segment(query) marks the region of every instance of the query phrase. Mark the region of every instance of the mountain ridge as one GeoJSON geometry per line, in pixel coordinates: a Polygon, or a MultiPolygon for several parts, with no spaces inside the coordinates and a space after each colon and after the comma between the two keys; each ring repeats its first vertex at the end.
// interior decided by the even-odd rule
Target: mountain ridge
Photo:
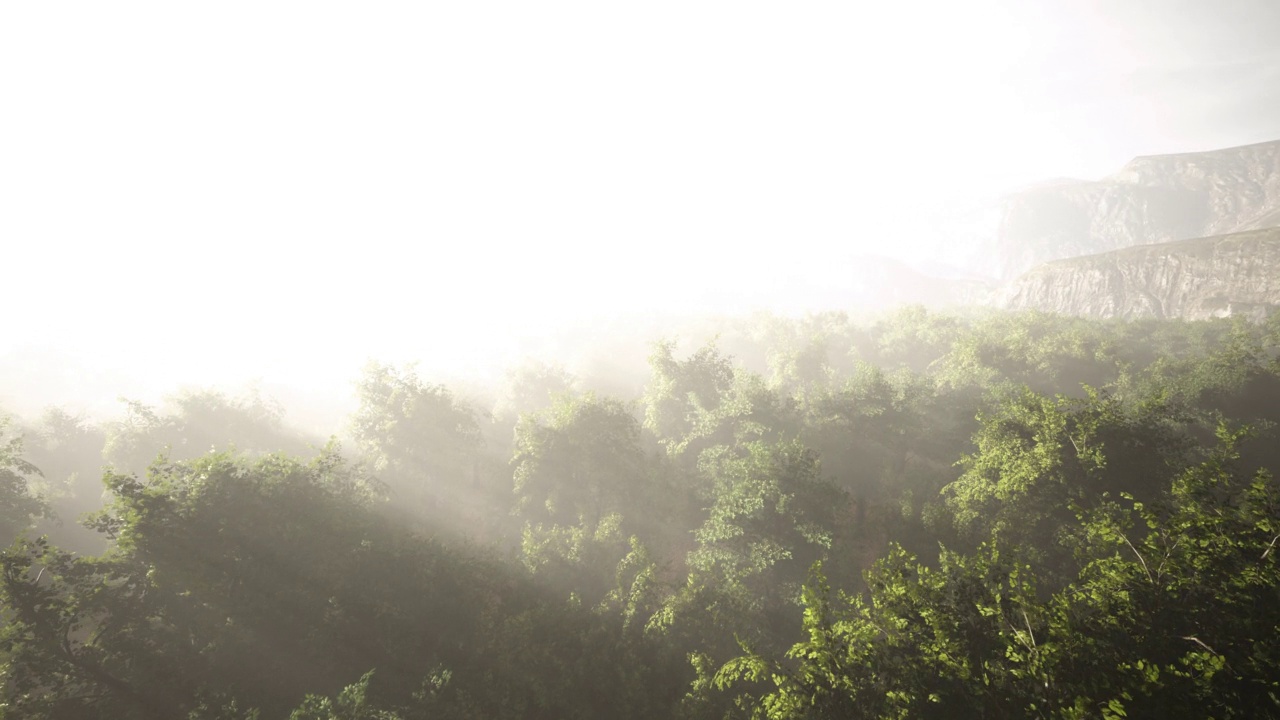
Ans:
{"type": "Polygon", "coordinates": [[[977,226],[963,229],[957,224],[947,229],[952,245],[957,236],[967,235],[969,253],[962,263],[970,270],[1006,282],[1045,262],[1156,243],[1221,235],[1280,225],[1280,139],[1205,151],[1136,156],[1116,172],[1097,180],[1067,181],[1063,178],[1037,183],[1004,196],[973,215],[987,218],[977,226]]]}
{"type": "Polygon", "coordinates": [[[1194,320],[1216,317],[1243,317],[1259,321],[1280,307],[1280,226],[1199,238],[1177,240],[1164,243],[1135,246],[1087,256],[1062,259],[1042,264],[995,291],[991,304],[1009,310],[1035,309],[1063,314],[1101,318],[1178,318],[1194,320]]]}

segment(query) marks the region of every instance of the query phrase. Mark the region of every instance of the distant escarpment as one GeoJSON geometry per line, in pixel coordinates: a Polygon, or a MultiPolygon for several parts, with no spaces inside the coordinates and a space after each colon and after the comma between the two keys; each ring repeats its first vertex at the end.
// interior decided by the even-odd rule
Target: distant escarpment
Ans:
{"type": "Polygon", "coordinates": [[[957,221],[941,234],[972,252],[957,263],[985,275],[1008,280],[1041,263],[1141,245],[1220,235],[1280,225],[1280,140],[1226,149],[1135,158],[1117,173],[1098,181],[1060,180],[1008,195],[965,221],[957,221]]]}
{"type": "Polygon", "coordinates": [[[1198,319],[1233,316],[1261,319],[1280,307],[1280,227],[1217,236],[1132,247],[1121,250],[1047,263],[1028,272],[995,292],[993,304],[1008,309],[1036,309],[1063,314],[1101,318],[1167,318],[1198,319]]]}

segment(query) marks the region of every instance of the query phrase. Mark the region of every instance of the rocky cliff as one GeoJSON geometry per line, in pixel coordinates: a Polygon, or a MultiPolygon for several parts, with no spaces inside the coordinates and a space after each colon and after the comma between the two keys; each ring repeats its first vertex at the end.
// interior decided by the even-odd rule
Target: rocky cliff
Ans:
{"type": "Polygon", "coordinates": [[[1260,319],[1280,306],[1280,227],[1143,246],[1047,263],[1028,272],[995,292],[993,304],[1009,309],[1036,309],[1065,314],[1103,318],[1138,318],[1143,317],[1201,319],[1213,317],[1238,316],[1260,319]]]}
{"type": "Polygon", "coordinates": [[[1098,181],[1065,180],[1046,183],[1005,197],[981,215],[988,219],[980,236],[970,230],[976,252],[966,263],[972,270],[1007,280],[1043,262],[1147,244],[1218,235],[1280,225],[1280,140],[1220,150],[1136,158],[1115,174],[1098,181]]]}

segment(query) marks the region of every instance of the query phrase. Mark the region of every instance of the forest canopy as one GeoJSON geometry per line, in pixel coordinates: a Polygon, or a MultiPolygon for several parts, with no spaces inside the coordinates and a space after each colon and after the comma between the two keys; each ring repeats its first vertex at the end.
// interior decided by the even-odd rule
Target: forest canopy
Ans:
{"type": "Polygon", "coordinates": [[[0,718],[403,720],[419,718],[1280,718],[1280,313],[1266,321],[1092,321],[1031,312],[951,315],[910,308],[863,325],[835,312],[801,319],[755,318],[704,344],[654,343],[642,377],[578,377],[558,365],[530,362],[486,394],[436,383],[409,368],[372,363],[355,383],[359,406],[329,440],[296,432],[272,399],[192,389],[158,407],[127,400],[115,419],[80,418],[55,407],[36,418],[7,417],[0,429],[0,718]]]}

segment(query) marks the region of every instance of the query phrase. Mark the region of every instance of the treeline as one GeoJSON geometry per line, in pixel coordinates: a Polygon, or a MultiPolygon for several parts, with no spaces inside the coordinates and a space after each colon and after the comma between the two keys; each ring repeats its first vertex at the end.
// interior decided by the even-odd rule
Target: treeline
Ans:
{"type": "Polygon", "coordinates": [[[463,396],[403,369],[372,364],[357,384],[359,406],[339,442],[299,436],[269,399],[190,391],[159,408],[129,402],[121,419],[95,424],[54,409],[33,422],[8,421],[0,451],[0,532],[13,542],[0,559],[0,718],[395,718],[1057,718],[1280,717],[1280,441],[1280,314],[1267,323],[1096,322],[1038,314],[937,315],[915,308],[863,326],[835,313],[800,320],[758,319],[697,348],[654,344],[645,378],[612,378],[612,387],[643,386],[637,397],[608,397],[559,367],[530,363],[487,397],[463,396]]]}

